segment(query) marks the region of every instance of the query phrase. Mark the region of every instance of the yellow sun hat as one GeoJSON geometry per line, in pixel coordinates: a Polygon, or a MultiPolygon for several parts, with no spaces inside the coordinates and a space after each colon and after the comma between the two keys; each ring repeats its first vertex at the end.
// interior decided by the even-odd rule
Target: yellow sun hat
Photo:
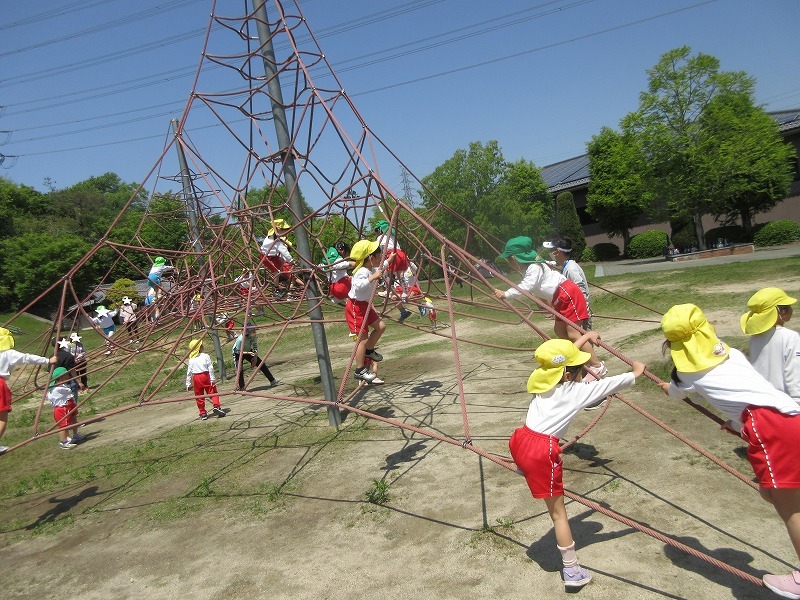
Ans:
{"type": "Polygon", "coordinates": [[[778,315],[776,306],[792,305],[798,300],[789,296],[781,289],[776,287],[768,287],[758,291],[749,299],[747,304],[749,311],[740,318],[741,327],[743,332],[749,335],[755,335],[766,332],[776,324],[778,315]]]}
{"type": "Polygon", "coordinates": [[[4,328],[0,328],[0,351],[10,350],[14,348],[14,339],[9,329],[4,328]]]}
{"type": "Polygon", "coordinates": [[[355,262],[353,269],[354,272],[363,266],[364,261],[380,247],[379,243],[377,241],[367,240],[360,240],[354,244],[351,250],[349,258],[355,262]]]}
{"type": "Polygon", "coordinates": [[[203,343],[202,339],[192,339],[189,344],[189,358],[194,358],[198,356],[202,347],[202,343],[203,343]]]}
{"type": "Polygon", "coordinates": [[[687,373],[692,373],[710,369],[724,362],[730,354],[728,345],[719,340],[713,327],[708,321],[700,308],[692,304],[673,305],[663,316],[661,322],[661,328],[666,338],[670,343],[670,352],[677,371],[687,373]]]}
{"type": "Polygon", "coordinates": [[[531,374],[527,383],[527,391],[534,394],[546,392],[556,386],[562,378],[565,367],[582,365],[590,360],[591,355],[578,349],[570,340],[558,339],[550,339],[541,344],[536,350],[534,356],[539,365],[531,374]]]}
{"type": "Polygon", "coordinates": [[[273,227],[269,229],[268,234],[266,234],[270,237],[274,235],[276,230],[280,230],[285,231],[291,229],[291,224],[285,220],[281,218],[276,218],[273,222],[273,227]]]}

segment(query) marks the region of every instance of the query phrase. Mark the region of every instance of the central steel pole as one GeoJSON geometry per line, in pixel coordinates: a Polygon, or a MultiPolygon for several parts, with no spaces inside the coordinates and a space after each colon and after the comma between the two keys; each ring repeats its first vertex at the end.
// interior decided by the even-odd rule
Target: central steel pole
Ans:
{"type": "MultiPolygon", "coordinates": [[[[278,144],[283,158],[284,183],[288,191],[288,202],[292,211],[298,218],[304,214],[297,181],[296,170],[291,149],[291,142],[277,69],[277,64],[268,23],[265,0],[253,0],[256,21],[261,54],[268,83],[268,88],[278,144]]],[[[326,401],[335,402],[336,398],[333,376],[325,331],[319,291],[315,277],[309,280],[306,298],[310,312],[311,326],[324,395],[326,401]]],[[[305,227],[296,227],[295,231],[297,252],[307,265],[312,265],[312,256],[307,233],[305,227]]],[[[329,424],[337,426],[341,424],[341,416],[338,407],[329,405],[328,410],[329,424]]]]}

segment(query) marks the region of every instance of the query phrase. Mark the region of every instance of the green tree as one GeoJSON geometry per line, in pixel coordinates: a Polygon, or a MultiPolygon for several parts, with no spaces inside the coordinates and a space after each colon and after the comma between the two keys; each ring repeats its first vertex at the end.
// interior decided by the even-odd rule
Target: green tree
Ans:
{"type": "MultiPolygon", "coordinates": [[[[432,224],[443,236],[460,245],[467,243],[467,223],[473,224],[501,243],[513,236],[528,235],[540,241],[551,233],[552,203],[538,169],[530,162],[522,160],[512,163],[505,162],[497,141],[490,141],[485,145],[473,141],[467,150],[460,149],[450,158],[422,180],[426,188],[421,192],[423,209],[434,209],[440,202],[451,210],[437,210],[432,224]]],[[[478,236],[470,234],[467,250],[477,255],[493,252],[488,244],[478,236]]]]}
{"type": "Polygon", "coordinates": [[[714,194],[713,181],[709,181],[703,152],[709,139],[703,135],[702,116],[713,100],[720,95],[733,94],[751,94],[755,82],[743,72],[720,72],[718,59],[702,53],[692,56],[688,45],[666,52],[649,72],[648,91],[641,93],[639,111],[627,117],[623,122],[626,132],[637,136],[648,158],[646,175],[648,187],[654,192],[659,201],[655,206],[666,210],[671,218],[689,217],[693,222],[701,248],[705,247],[701,216],[711,213],[714,194]]]}
{"type": "MultiPolygon", "coordinates": [[[[55,237],[47,233],[29,233],[0,241],[0,262],[6,265],[4,273],[11,297],[10,302],[14,307],[19,308],[34,299],[71,270],[90,249],[91,244],[78,236],[70,234],[66,234],[55,237]]],[[[72,282],[79,297],[85,294],[96,281],[97,273],[89,264],[73,276],[72,282]]],[[[61,294],[57,293],[44,300],[45,305],[53,308],[59,300],[61,294]]]]}
{"type": "Polygon", "coordinates": [[[556,213],[557,231],[561,235],[571,238],[573,243],[573,249],[571,255],[578,258],[581,257],[586,246],[585,235],[577,213],[573,196],[570,192],[566,191],[559,194],[556,198],[556,213]]]}
{"type": "Polygon", "coordinates": [[[789,194],[792,178],[792,163],[795,153],[793,148],[780,137],[777,124],[771,116],[755,105],[750,95],[741,93],[720,95],[710,102],[701,118],[703,141],[701,145],[701,168],[705,169],[707,179],[711,184],[711,211],[722,225],[736,224],[738,218],[747,234],[752,233],[753,217],[758,213],[768,211],[789,194]]]}
{"type": "Polygon", "coordinates": [[[587,202],[587,212],[597,220],[610,237],[621,237],[623,241],[623,254],[626,254],[631,237],[630,231],[643,213],[642,205],[650,205],[653,196],[645,184],[646,162],[635,136],[616,132],[609,128],[604,127],[598,135],[593,137],[588,145],[590,180],[587,202]]]}

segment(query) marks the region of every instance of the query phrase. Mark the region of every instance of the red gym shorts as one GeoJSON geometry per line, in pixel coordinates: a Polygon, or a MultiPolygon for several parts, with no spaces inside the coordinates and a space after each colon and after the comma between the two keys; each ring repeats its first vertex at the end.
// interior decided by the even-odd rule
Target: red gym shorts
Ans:
{"type": "Polygon", "coordinates": [[[0,412],[10,411],[12,410],[11,405],[12,396],[11,391],[7,384],[6,380],[4,378],[0,378],[0,412]]]}
{"type": "Polygon", "coordinates": [[[350,290],[352,281],[351,277],[347,276],[334,283],[329,286],[329,292],[333,297],[341,300],[346,299],[350,290]]]}
{"type": "Polygon", "coordinates": [[[290,278],[290,273],[292,270],[292,265],[279,256],[272,256],[262,255],[261,259],[262,265],[272,272],[275,273],[280,273],[280,279],[286,279],[290,278]]]}
{"type": "Polygon", "coordinates": [[[747,453],[749,461],[761,486],[765,488],[800,488],[800,415],[786,415],[771,407],[748,406],[742,413],[743,426],[741,435],[748,443],[747,453]]]}
{"type": "Polygon", "coordinates": [[[563,462],[558,438],[536,432],[524,426],[515,430],[509,441],[510,452],[517,466],[524,476],[534,498],[548,498],[563,495],[563,462]]]}
{"type": "Polygon", "coordinates": [[[585,298],[579,287],[569,279],[560,284],[553,296],[552,303],[555,310],[570,321],[576,323],[589,318],[589,313],[585,298]]]}
{"type": "Polygon", "coordinates": [[[54,407],[53,414],[57,427],[61,428],[76,423],[77,419],[77,415],[76,404],[74,400],[69,400],[67,405],[54,407]],[[70,411],[73,411],[70,415],[70,411]]]}
{"type": "Polygon", "coordinates": [[[368,327],[380,318],[377,313],[368,301],[357,301],[352,299],[348,299],[345,308],[346,319],[351,333],[358,334],[365,322],[368,327]]]}

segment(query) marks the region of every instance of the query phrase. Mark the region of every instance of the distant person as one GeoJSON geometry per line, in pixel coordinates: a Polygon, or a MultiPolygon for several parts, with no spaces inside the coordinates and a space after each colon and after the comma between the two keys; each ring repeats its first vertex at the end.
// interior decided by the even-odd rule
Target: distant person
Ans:
{"type": "Polygon", "coordinates": [[[351,278],[348,272],[354,263],[349,258],[351,248],[346,242],[338,241],[333,246],[329,247],[326,253],[325,264],[320,266],[326,274],[328,282],[328,293],[333,298],[335,303],[342,305],[346,304],[346,300],[351,286],[351,278]]]}
{"type": "Polygon", "coordinates": [[[236,370],[237,386],[234,391],[246,391],[244,379],[244,362],[248,362],[254,368],[258,367],[263,375],[269,380],[271,388],[281,383],[273,375],[265,363],[264,364],[258,355],[256,331],[254,325],[249,324],[245,329],[244,334],[240,333],[235,339],[232,351],[236,370]]]}
{"type": "Polygon", "coordinates": [[[77,443],[86,439],[78,433],[77,422],[77,402],[69,382],[71,375],[68,370],[63,367],[57,367],[52,374],[50,385],[47,394],[47,398],[53,408],[53,415],[56,425],[59,429],[59,448],[66,450],[76,447],[77,443]],[[71,431],[72,435],[68,436],[71,431]]]}
{"type": "Polygon", "coordinates": [[[53,338],[53,344],[56,350],[56,368],[61,367],[65,368],[70,376],[68,384],[72,390],[75,401],[77,402],[80,385],[78,381],[78,376],[76,371],[77,363],[76,357],[70,352],[71,342],[65,338],[53,338]]]}
{"type": "Polygon", "coordinates": [[[116,330],[116,325],[113,319],[118,313],[118,309],[109,310],[103,305],[99,305],[96,309],[96,317],[92,317],[91,321],[101,329],[102,333],[106,340],[105,342],[106,350],[105,354],[109,356],[112,352],[112,347],[110,339],[114,334],[116,330]]]}
{"type": "Polygon", "coordinates": [[[543,499],[554,526],[556,543],[563,562],[562,576],[565,587],[571,589],[582,587],[591,581],[592,575],[579,564],[564,502],[563,461],[559,440],[566,436],[570,424],[578,412],[610,395],[633,386],[636,378],[642,375],[646,366],[639,362],[632,363],[632,372],[583,383],[583,371],[591,356],[579,348],[599,341],[598,332],[587,332],[574,342],[563,339],[549,339],[536,348],[534,356],[539,365],[530,376],[527,383],[527,390],[532,396],[524,426],[515,430],[509,441],[510,452],[519,470],[524,476],[534,498],[543,499]]]}
{"type": "Polygon", "coordinates": [[[205,399],[208,396],[213,406],[212,411],[217,417],[225,417],[227,413],[222,409],[215,381],[213,364],[209,355],[203,352],[203,343],[201,339],[192,339],[189,344],[189,357],[187,364],[186,387],[187,391],[193,390],[200,420],[208,420],[205,399]]]}
{"type": "MultiPolygon", "coordinates": [[[[742,353],[721,341],[700,308],[691,303],[672,306],[662,317],[661,327],[665,337],[664,348],[669,350],[674,364],[669,383],[663,382],[659,385],[668,396],[681,399],[691,392],[697,394],[739,426],[741,436],[747,443],[747,457],[759,483],[759,492],[762,498],[772,504],[785,524],[795,552],[800,560],[800,454],[797,450],[800,437],[800,406],[788,395],[778,390],[759,374],[742,353]]],[[[786,598],[800,598],[800,570],[794,569],[790,575],[763,575],[763,581],[766,587],[786,598]]]]}
{"type": "MultiPolygon", "coordinates": [[[[8,422],[8,414],[12,409],[12,393],[7,383],[15,367],[25,364],[39,365],[43,366],[57,363],[57,357],[54,355],[48,358],[32,354],[22,353],[14,350],[14,339],[9,329],[0,327],[0,439],[4,435],[8,422]]],[[[6,453],[8,446],[0,446],[0,454],[6,453]]]]}
{"type": "Polygon", "coordinates": [[[118,310],[119,310],[119,316],[129,336],[129,344],[139,340],[137,340],[138,332],[138,315],[137,313],[138,305],[127,296],[122,297],[122,303],[118,310]]]}
{"type": "Polygon", "coordinates": [[[449,278],[450,277],[451,281],[455,281],[459,287],[459,288],[463,288],[463,284],[461,280],[457,277],[457,273],[456,266],[457,262],[455,258],[452,254],[448,254],[446,261],[446,265],[449,278]]]}
{"type": "Polygon", "coordinates": [[[592,323],[590,301],[590,295],[588,282],[582,267],[572,258],[573,244],[572,240],[568,237],[562,236],[558,236],[553,239],[544,242],[543,247],[549,250],[550,255],[554,263],[552,266],[568,279],[576,284],[583,294],[586,301],[587,309],[590,315],[585,324],[584,329],[588,330],[592,329],[592,323]]]}
{"type": "Polygon", "coordinates": [[[751,297],[747,304],[749,311],[741,317],[740,322],[743,332],[750,336],[749,345],[749,359],[755,369],[777,389],[792,397],[795,401],[800,402],[800,334],[783,326],[791,319],[793,312],[792,305],[798,300],[789,296],[781,289],[774,287],[770,287],[759,290],[751,297]]]}
{"type": "Polygon", "coordinates": [[[405,252],[401,248],[396,238],[396,233],[387,220],[381,220],[376,223],[374,231],[379,235],[376,239],[385,256],[385,260],[382,266],[382,270],[389,275],[389,279],[386,283],[387,293],[391,291],[393,284],[393,280],[400,286],[401,290],[399,294],[400,300],[400,316],[398,320],[401,323],[412,314],[403,304],[409,295],[409,283],[406,278],[406,273],[409,267],[409,262],[405,252]]]}
{"type": "Polygon", "coordinates": [[[88,372],[87,365],[86,350],[81,337],[76,332],[72,332],[70,336],[68,351],[75,357],[75,372],[79,386],[79,391],[86,391],[89,389],[88,382],[88,372]]]}
{"type": "Polygon", "coordinates": [[[303,286],[302,281],[292,274],[295,267],[295,261],[290,252],[287,237],[291,229],[291,224],[284,219],[276,218],[273,222],[273,226],[268,232],[261,245],[261,263],[271,274],[271,281],[276,298],[282,298],[292,287],[303,286]]]}
{"type": "MultiPolygon", "coordinates": [[[[506,258],[513,270],[524,273],[524,277],[518,288],[550,303],[555,311],[569,321],[577,324],[585,329],[589,314],[585,298],[578,286],[563,275],[549,268],[534,250],[531,238],[523,236],[508,240],[500,258],[506,258]]],[[[588,378],[602,378],[608,373],[603,362],[598,360],[591,344],[585,343],[581,350],[591,355],[586,367],[588,378]]],[[[557,317],[554,323],[554,330],[557,337],[576,341],[582,337],[580,333],[557,317]]],[[[512,288],[506,291],[495,289],[493,294],[499,299],[511,299],[523,295],[517,289],[512,288]]]]}

